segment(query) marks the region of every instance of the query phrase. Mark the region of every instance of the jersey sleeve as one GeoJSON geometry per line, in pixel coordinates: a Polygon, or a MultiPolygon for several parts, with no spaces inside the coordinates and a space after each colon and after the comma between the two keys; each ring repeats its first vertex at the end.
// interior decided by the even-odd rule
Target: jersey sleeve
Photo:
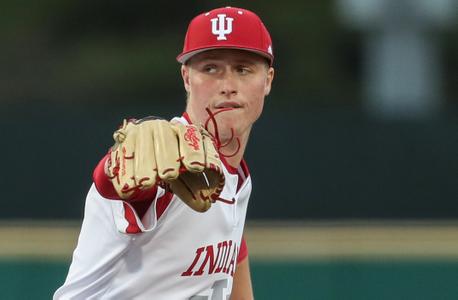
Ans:
{"type": "Polygon", "coordinates": [[[237,259],[237,264],[241,262],[246,258],[248,257],[248,250],[245,238],[242,235],[242,239],[239,252],[237,259]]]}
{"type": "Polygon", "coordinates": [[[145,232],[149,232],[155,229],[161,215],[169,205],[173,197],[173,194],[167,193],[159,187],[155,198],[151,200],[143,202],[134,202],[130,203],[122,200],[113,200],[109,201],[114,221],[115,224],[119,232],[129,234],[136,234],[145,232]],[[140,204],[144,206],[144,211],[143,215],[139,215],[138,206],[140,204]]]}
{"type": "Polygon", "coordinates": [[[115,223],[118,231],[130,234],[145,232],[153,230],[159,218],[165,210],[173,197],[173,194],[169,193],[157,186],[150,189],[135,192],[130,198],[126,200],[119,197],[105,171],[105,164],[108,158],[108,153],[97,165],[93,173],[93,179],[95,188],[100,196],[110,202],[115,223]]]}

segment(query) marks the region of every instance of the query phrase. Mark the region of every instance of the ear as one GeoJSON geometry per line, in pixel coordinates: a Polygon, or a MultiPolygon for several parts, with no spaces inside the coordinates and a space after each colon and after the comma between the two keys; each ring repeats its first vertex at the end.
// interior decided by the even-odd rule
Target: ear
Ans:
{"type": "Polygon", "coordinates": [[[269,95],[271,88],[272,82],[274,78],[274,74],[275,72],[273,67],[269,67],[267,74],[265,88],[265,96],[269,95]]]}
{"type": "Polygon", "coordinates": [[[181,74],[183,81],[185,90],[189,93],[190,91],[190,86],[189,71],[189,67],[185,65],[182,65],[181,68],[181,74]]]}

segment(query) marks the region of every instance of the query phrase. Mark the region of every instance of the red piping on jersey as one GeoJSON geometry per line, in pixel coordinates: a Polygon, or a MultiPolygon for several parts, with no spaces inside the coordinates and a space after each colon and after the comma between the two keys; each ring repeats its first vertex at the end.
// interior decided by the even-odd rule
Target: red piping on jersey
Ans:
{"type": "Polygon", "coordinates": [[[172,199],[174,195],[172,193],[168,192],[166,192],[163,196],[159,197],[156,202],[156,212],[157,220],[159,220],[159,219],[162,215],[171,202],[172,199]]]}
{"type": "Polygon", "coordinates": [[[250,172],[248,166],[245,161],[246,160],[242,160],[240,166],[246,178],[250,176],[250,172]]]}
{"type": "MultiPolygon", "coordinates": [[[[142,232],[139,226],[135,217],[135,213],[133,212],[131,207],[124,201],[123,206],[125,211],[124,218],[128,221],[129,225],[126,229],[126,233],[133,234],[142,232]]],[[[173,197],[173,193],[167,192],[156,200],[156,222],[160,218],[166,209],[170,204],[173,197]]],[[[144,201],[137,201],[130,204],[134,209],[139,219],[142,219],[145,214],[150,206],[153,200],[146,200],[144,201]]]]}
{"type": "MultiPolygon", "coordinates": [[[[154,200],[158,190],[157,186],[146,190],[138,190],[132,194],[129,199],[121,199],[114,188],[112,183],[108,176],[105,173],[104,169],[105,163],[109,156],[108,153],[97,165],[93,173],[93,178],[94,184],[99,194],[106,199],[115,200],[124,200],[123,206],[125,211],[124,217],[129,224],[126,230],[127,233],[139,233],[141,231],[136,221],[134,213],[131,208],[125,202],[129,202],[137,214],[137,215],[141,220],[154,200]]],[[[171,201],[173,194],[168,193],[157,199],[156,203],[157,219],[161,216],[171,201]]]]}
{"type": "Polygon", "coordinates": [[[123,202],[124,212],[124,216],[127,221],[128,221],[128,225],[126,229],[126,233],[133,234],[139,233],[142,231],[141,230],[137,223],[135,216],[135,214],[132,209],[126,202],[123,202]]]}
{"type": "MultiPolygon", "coordinates": [[[[124,216],[128,223],[129,224],[126,229],[126,233],[133,234],[140,233],[141,231],[140,227],[137,222],[137,219],[135,218],[135,214],[130,206],[125,202],[123,202],[124,212],[125,210],[124,216]]],[[[160,220],[159,219],[169,205],[173,197],[172,193],[167,192],[162,196],[157,199],[156,204],[156,220],[160,220]]],[[[134,209],[139,219],[142,219],[145,214],[150,206],[153,200],[146,200],[144,201],[140,201],[132,202],[131,205],[134,209]]]]}

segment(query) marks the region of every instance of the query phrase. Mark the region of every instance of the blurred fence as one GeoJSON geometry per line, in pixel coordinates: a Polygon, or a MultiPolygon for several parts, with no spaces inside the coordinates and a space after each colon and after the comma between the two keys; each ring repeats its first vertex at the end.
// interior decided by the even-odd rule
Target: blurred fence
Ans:
{"type": "MultiPolygon", "coordinates": [[[[271,219],[375,218],[458,218],[458,111],[450,111],[441,118],[421,121],[376,121],[368,119],[356,109],[325,109],[282,103],[283,99],[268,99],[265,113],[255,126],[246,156],[254,184],[249,210],[249,219],[271,219]]],[[[11,107],[0,111],[0,126],[9,136],[2,147],[3,167],[8,172],[2,172],[3,207],[0,218],[81,219],[86,192],[91,184],[93,168],[112,143],[111,133],[124,117],[159,115],[169,118],[185,106],[179,102],[166,106],[152,101],[151,105],[125,106],[64,106],[32,103],[24,107],[11,107]]]]}
{"type": "MultiPolygon", "coordinates": [[[[259,13],[271,31],[274,43],[276,75],[263,117],[255,126],[246,155],[253,179],[254,187],[248,215],[250,219],[397,218],[458,218],[458,164],[457,49],[458,45],[456,19],[444,7],[456,7],[456,1],[421,2],[418,6],[412,1],[364,1],[287,1],[281,4],[254,0],[246,7],[259,13]],[[389,98],[396,103],[406,101],[417,105],[423,96],[422,81],[434,81],[434,110],[417,119],[407,114],[379,121],[371,118],[364,109],[375,95],[363,92],[371,85],[367,80],[372,71],[380,68],[370,63],[375,51],[368,51],[368,38],[383,37],[385,24],[396,37],[397,27],[419,34],[420,45],[433,47],[438,51],[422,52],[428,59],[409,60],[416,42],[408,48],[388,47],[394,69],[379,78],[388,78],[387,84],[379,80],[382,95],[400,89],[389,98]],[[444,25],[423,30],[430,23],[424,17],[435,13],[450,15],[444,25]],[[377,23],[375,27],[349,25],[362,19],[377,23]],[[419,67],[431,59],[436,67],[424,68],[419,67]],[[377,18],[365,18],[364,13],[374,13],[377,18]],[[422,80],[409,80],[418,75],[422,80]],[[378,7],[383,4],[383,15],[378,7]]],[[[156,2],[138,0],[130,2],[44,1],[39,4],[29,0],[24,2],[5,1],[0,4],[0,33],[2,37],[0,79],[0,124],[4,138],[0,152],[4,158],[0,182],[5,201],[0,218],[80,219],[93,168],[112,143],[111,134],[124,117],[140,117],[152,114],[170,118],[184,109],[184,93],[175,56],[179,53],[187,24],[193,15],[226,3],[211,1],[181,4],[178,10],[174,2],[160,0],[161,10],[156,2]]],[[[235,0],[233,6],[247,4],[235,0]]],[[[374,48],[385,49],[386,43],[374,48]]]]}

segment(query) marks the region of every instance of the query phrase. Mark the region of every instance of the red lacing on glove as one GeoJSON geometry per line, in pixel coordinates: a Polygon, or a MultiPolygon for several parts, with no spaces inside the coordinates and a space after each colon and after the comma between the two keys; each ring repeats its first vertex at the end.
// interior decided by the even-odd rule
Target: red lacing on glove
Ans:
{"type": "MultiPolygon", "coordinates": [[[[110,160],[110,154],[108,153],[98,164],[94,170],[93,175],[93,179],[96,188],[100,195],[101,195],[105,198],[115,200],[124,200],[117,194],[117,193],[113,185],[112,180],[115,180],[116,176],[110,177],[108,175],[105,171],[105,166],[106,162],[110,160]]],[[[157,186],[147,189],[137,190],[127,199],[123,199],[126,201],[133,203],[151,199],[152,201],[155,197],[157,192],[157,186]]]]}
{"type": "Polygon", "coordinates": [[[214,113],[213,114],[207,106],[206,110],[209,116],[209,117],[206,121],[204,126],[207,131],[211,134],[214,139],[216,148],[220,155],[221,155],[226,158],[235,156],[239,151],[240,149],[240,141],[238,137],[235,137],[237,144],[237,148],[233,154],[227,155],[222,152],[221,149],[231,144],[234,139],[234,129],[230,127],[231,131],[231,136],[229,140],[224,144],[223,145],[220,141],[219,134],[217,123],[215,117],[218,114],[225,111],[231,110],[234,108],[223,108],[218,110],[214,113]],[[214,135],[209,131],[208,127],[209,121],[212,121],[214,128],[214,135]]]}
{"type": "MultiPolygon", "coordinates": [[[[111,159],[111,154],[112,150],[110,149],[107,163],[107,167],[110,168],[113,163],[115,164],[112,171],[112,176],[107,175],[107,177],[111,180],[117,179],[116,180],[119,185],[120,183],[119,175],[121,160],[118,156],[118,152],[116,152],[115,162],[114,163],[111,159]]],[[[133,193],[138,193],[144,190],[143,182],[150,179],[148,178],[150,177],[145,177],[140,179],[138,183],[136,179],[134,176],[130,178],[134,181],[134,186],[129,186],[127,183],[123,186],[121,191],[124,193],[135,192],[133,193]]],[[[124,148],[122,148],[122,159],[125,160],[130,159],[134,159],[135,155],[134,151],[130,156],[127,156],[124,148]]]]}
{"type": "MultiPolygon", "coordinates": [[[[220,155],[224,158],[232,157],[236,155],[240,150],[241,145],[239,137],[235,137],[234,130],[235,129],[231,128],[231,137],[226,143],[222,144],[220,140],[217,121],[216,122],[215,116],[220,113],[234,109],[232,108],[222,108],[213,113],[207,106],[206,110],[209,116],[204,125],[204,127],[207,131],[212,136],[216,149],[220,155]],[[237,143],[237,149],[231,154],[227,155],[222,152],[221,149],[227,146],[233,142],[234,137],[237,143]],[[214,128],[214,134],[211,133],[208,128],[208,125],[211,120],[214,128]]],[[[220,201],[227,204],[235,204],[235,198],[230,199],[232,200],[222,198],[218,196],[219,197],[212,198],[213,202],[220,201]]]]}

